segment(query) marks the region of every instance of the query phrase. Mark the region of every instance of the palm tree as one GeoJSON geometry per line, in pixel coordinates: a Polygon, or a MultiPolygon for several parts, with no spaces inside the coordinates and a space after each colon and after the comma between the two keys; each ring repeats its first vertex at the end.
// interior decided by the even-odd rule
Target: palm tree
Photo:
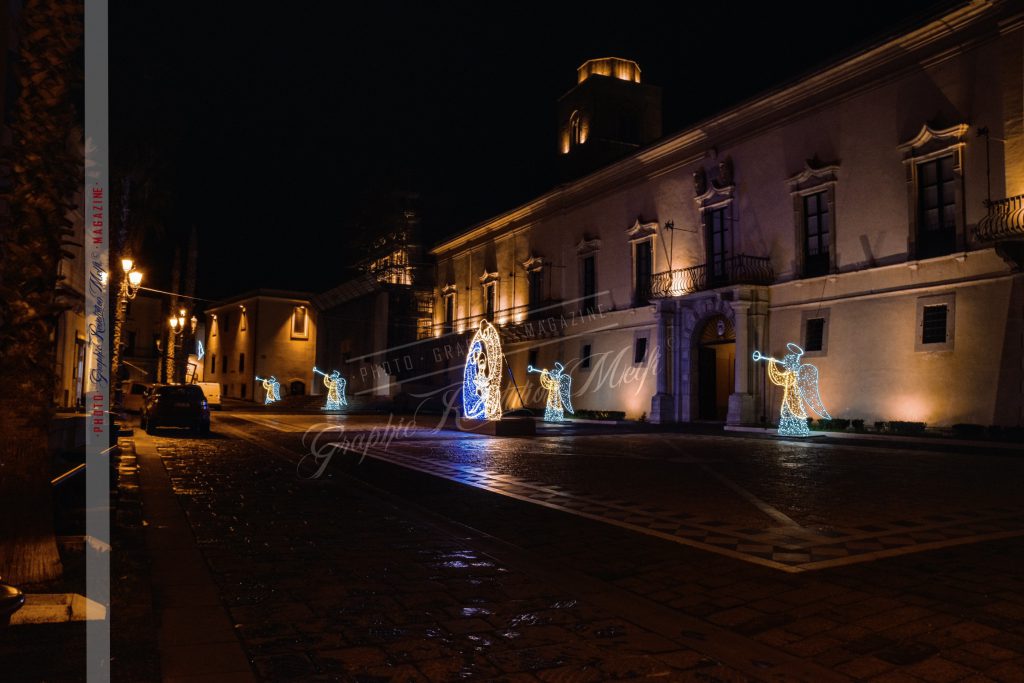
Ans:
{"type": "Polygon", "coordinates": [[[81,1],[26,0],[20,13],[18,58],[12,69],[19,92],[12,111],[6,115],[12,141],[3,150],[3,170],[10,174],[0,201],[0,245],[0,436],[0,575],[8,582],[25,584],[51,580],[62,572],[54,536],[47,435],[53,415],[54,355],[53,342],[57,318],[63,307],[56,297],[59,261],[70,254],[63,250],[72,231],[68,216],[77,208],[73,202],[82,181],[81,131],[75,97],[81,82],[80,49],[82,44],[83,22],[81,1]]]}

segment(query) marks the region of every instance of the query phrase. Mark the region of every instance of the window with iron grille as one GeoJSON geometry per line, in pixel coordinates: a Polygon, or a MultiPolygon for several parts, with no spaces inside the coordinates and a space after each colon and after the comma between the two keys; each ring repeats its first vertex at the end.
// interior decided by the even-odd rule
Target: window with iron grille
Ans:
{"type": "Polygon", "coordinates": [[[939,344],[947,342],[947,328],[948,306],[944,304],[940,305],[930,305],[924,307],[922,321],[922,336],[921,340],[923,344],[939,344]]]}
{"type": "Polygon", "coordinates": [[[647,337],[639,337],[635,339],[634,354],[634,364],[640,364],[644,362],[646,358],[647,344],[647,337]]]}
{"type": "Polygon", "coordinates": [[[541,307],[543,300],[543,271],[540,267],[528,272],[529,298],[529,304],[531,311],[541,307]]]}
{"type": "Polygon", "coordinates": [[[804,234],[804,274],[807,278],[826,274],[829,270],[830,264],[829,252],[830,244],[827,192],[823,191],[803,196],[804,234]]]}
{"type": "Polygon", "coordinates": [[[455,297],[454,293],[445,295],[444,300],[444,332],[448,333],[452,332],[454,319],[454,307],[455,297]]]}
{"type": "Polygon", "coordinates": [[[580,367],[583,369],[589,369],[591,365],[591,352],[592,344],[584,344],[582,347],[581,356],[581,360],[580,367]]]}
{"type": "Polygon", "coordinates": [[[484,284],[485,312],[486,320],[493,321],[495,310],[495,295],[496,287],[494,283],[484,284]]]}
{"type": "Polygon", "coordinates": [[[239,373],[243,373],[245,366],[245,356],[244,352],[239,354],[238,371],[239,373]]]}
{"type": "Polygon", "coordinates": [[[823,348],[825,318],[811,318],[806,320],[804,351],[821,351],[823,348]]]}

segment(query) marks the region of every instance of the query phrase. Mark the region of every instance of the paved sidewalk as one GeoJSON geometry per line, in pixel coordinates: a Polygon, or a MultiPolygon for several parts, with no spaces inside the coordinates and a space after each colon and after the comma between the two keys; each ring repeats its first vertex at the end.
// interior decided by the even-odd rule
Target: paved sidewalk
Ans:
{"type": "Polygon", "coordinates": [[[139,468],[140,489],[146,526],[145,538],[151,561],[153,590],[158,626],[158,643],[163,679],[166,683],[244,683],[255,679],[202,556],[181,507],[172,492],[170,482],[152,441],[144,437],[134,439],[139,468]]]}

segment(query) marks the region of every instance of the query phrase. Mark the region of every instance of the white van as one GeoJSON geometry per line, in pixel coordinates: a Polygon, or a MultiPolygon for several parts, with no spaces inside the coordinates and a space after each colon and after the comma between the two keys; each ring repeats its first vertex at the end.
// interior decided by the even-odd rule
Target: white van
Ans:
{"type": "Polygon", "coordinates": [[[211,382],[199,382],[195,384],[201,388],[211,409],[221,409],[221,386],[219,383],[211,382]]]}

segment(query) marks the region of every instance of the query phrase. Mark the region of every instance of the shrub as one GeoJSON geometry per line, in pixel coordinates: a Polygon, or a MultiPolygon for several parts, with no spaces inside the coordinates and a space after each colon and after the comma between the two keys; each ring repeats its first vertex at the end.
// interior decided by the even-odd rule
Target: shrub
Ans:
{"type": "Polygon", "coordinates": [[[850,419],[831,418],[833,419],[817,419],[818,429],[824,431],[844,431],[850,426],[850,419]]]}
{"type": "Polygon", "coordinates": [[[952,430],[954,437],[968,439],[978,439],[983,437],[985,433],[985,427],[979,424],[965,423],[952,424],[952,430]]]}
{"type": "Polygon", "coordinates": [[[894,434],[903,435],[919,435],[923,433],[926,427],[926,423],[922,422],[902,421],[889,421],[887,430],[894,434]]]}
{"type": "Polygon", "coordinates": [[[581,419],[606,420],[623,420],[625,417],[625,411],[619,411],[595,410],[580,409],[571,415],[567,415],[567,417],[575,417],[581,419]]]}
{"type": "Polygon", "coordinates": [[[865,429],[865,421],[862,419],[854,419],[851,421],[854,431],[859,432],[863,432],[865,429]]]}
{"type": "Polygon", "coordinates": [[[888,427],[888,423],[883,421],[874,421],[874,431],[881,433],[886,432],[888,427]]]}

